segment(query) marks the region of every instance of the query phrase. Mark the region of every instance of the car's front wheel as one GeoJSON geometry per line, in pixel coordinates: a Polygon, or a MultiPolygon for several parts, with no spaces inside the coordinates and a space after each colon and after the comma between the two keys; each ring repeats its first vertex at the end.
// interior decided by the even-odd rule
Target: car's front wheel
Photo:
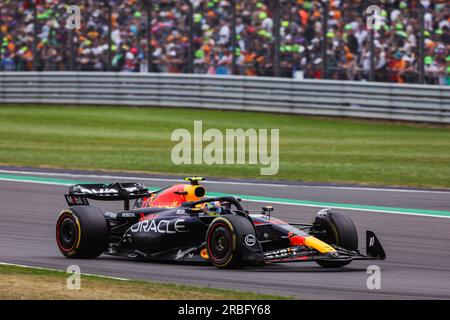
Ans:
{"type": "MultiPolygon", "coordinates": [[[[317,238],[329,244],[333,245],[333,244],[345,249],[352,251],[358,250],[358,234],[353,222],[349,216],[345,214],[337,212],[327,212],[327,214],[321,217],[317,217],[314,222],[314,227],[319,232],[313,235],[317,238]]],[[[315,262],[321,266],[328,268],[335,268],[344,266],[349,264],[352,260],[346,261],[319,260],[315,262]]]]}
{"type": "Polygon", "coordinates": [[[245,266],[251,259],[251,257],[257,257],[259,253],[255,252],[249,254],[249,248],[255,248],[259,246],[256,237],[255,231],[253,226],[247,218],[235,215],[224,215],[214,219],[209,226],[206,236],[206,247],[209,259],[213,265],[219,268],[237,268],[245,266]]]}

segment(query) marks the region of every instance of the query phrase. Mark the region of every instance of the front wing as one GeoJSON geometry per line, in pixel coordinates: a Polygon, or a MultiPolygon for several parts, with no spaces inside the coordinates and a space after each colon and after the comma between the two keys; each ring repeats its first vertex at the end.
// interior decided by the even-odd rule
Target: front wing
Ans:
{"type": "Polygon", "coordinates": [[[363,254],[358,251],[352,251],[333,245],[337,252],[324,253],[326,254],[321,253],[316,250],[307,248],[302,246],[291,247],[265,252],[264,253],[264,260],[266,264],[275,263],[295,262],[322,261],[336,261],[369,260],[383,260],[387,257],[384,250],[376,235],[371,231],[366,231],[366,254],[363,254]]]}

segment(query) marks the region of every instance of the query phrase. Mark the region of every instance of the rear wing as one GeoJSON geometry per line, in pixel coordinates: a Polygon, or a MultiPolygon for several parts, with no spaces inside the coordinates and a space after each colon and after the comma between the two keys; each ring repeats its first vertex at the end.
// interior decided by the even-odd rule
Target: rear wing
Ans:
{"type": "Polygon", "coordinates": [[[69,206],[78,205],[89,205],[88,199],[104,201],[124,201],[124,210],[129,210],[129,200],[152,195],[151,194],[148,189],[141,184],[132,182],[124,183],[116,182],[108,185],[104,184],[79,184],[70,186],[68,194],[65,194],[65,198],[69,206]]]}

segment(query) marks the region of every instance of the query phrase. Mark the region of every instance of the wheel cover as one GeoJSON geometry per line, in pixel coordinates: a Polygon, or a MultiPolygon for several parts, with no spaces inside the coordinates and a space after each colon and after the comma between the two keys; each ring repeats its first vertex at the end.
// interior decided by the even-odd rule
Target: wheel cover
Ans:
{"type": "Polygon", "coordinates": [[[64,214],[59,217],[57,224],[56,233],[58,247],[65,252],[69,252],[73,250],[77,244],[79,239],[79,235],[77,223],[73,217],[69,214],[64,214]]]}
{"type": "Polygon", "coordinates": [[[210,231],[208,239],[208,246],[210,253],[210,259],[215,263],[219,264],[227,260],[232,254],[232,235],[229,229],[225,224],[221,223],[216,223],[210,231]]]}

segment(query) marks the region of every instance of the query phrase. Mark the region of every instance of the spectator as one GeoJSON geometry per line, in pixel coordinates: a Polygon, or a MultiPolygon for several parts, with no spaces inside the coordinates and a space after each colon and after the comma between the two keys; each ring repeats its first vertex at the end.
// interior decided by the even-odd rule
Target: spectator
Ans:
{"type": "MultiPolygon", "coordinates": [[[[274,2],[270,0],[245,0],[236,2],[236,29],[237,48],[234,53],[232,49],[231,0],[193,0],[194,16],[194,27],[190,31],[188,22],[189,6],[182,0],[160,0],[154,2],[151,19],[152,72],[168,72],[177,73],[188,72],[189,60],[189,34],[192,30],[194,44],[194,72],[226,75],[232,73],[231,66],[234,54],[237,65],[236,72],[243,75],[266,76],[274,74],[274,2]]],[[[61,0],[40,0],[36,9],[39,28],[36,33],[37,50],[34,57],[32,51],[34,40],[32,0],[5,0],[0,3],[0,41],[1,69],[6,70],[31,70],[34,62],[38,70],[57,71],[70,70],[71,55],[75,55],[76,71],[106,71],[108,67],[108,33],[107,8],[103,1],[88,0],[78,1],[83,15],[81,29],[73,32],[73,39],[65,26],[67,5],[61,0]],[[74,42],[75,52],[70,52],[70,40],[74,42]]],[[[281,33],[280,59],[281,77],[292,77],[300,73],[307,78],[329,78],[347,80],[367,79],[370,72],[370,38],[364,15],[367,5],[363,0],[329,0],[327,40],[327,70],[323,70],[323,10],[319,0],[293,0],[282,3],[280,15],[281,33]]],[[[418,81],[419,59],[419,12],[415,1],[386,0],[380,3],[382,26],[375,33],[375,80],[380,81],[393,81],[403,83],[413,83],[418,81]]],[[[142,0],[110,0],[108,4],[112,11],[112,71],[147,72],[146,18],[142,0]]],[[[450,49],[450,23],[449,4],[447,0],[421,1],[425,8],[426,68],[426,81],[431,84],[448,84],[448,76],[450,49]]]]}

